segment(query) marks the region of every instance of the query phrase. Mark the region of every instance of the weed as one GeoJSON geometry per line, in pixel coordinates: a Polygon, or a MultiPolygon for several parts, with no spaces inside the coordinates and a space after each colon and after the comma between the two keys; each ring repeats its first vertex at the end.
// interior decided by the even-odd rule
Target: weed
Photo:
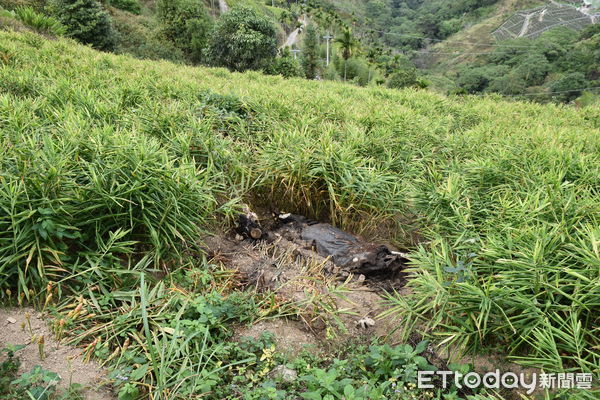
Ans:
{"type": "Polygon", "coordinates": [[[31,7],[18,7],[15,11],[16,17],[27,26],[38,32],[58,36],[66,34],[66,29],[59,21],[52,17],[39,13],[31,7]]]}

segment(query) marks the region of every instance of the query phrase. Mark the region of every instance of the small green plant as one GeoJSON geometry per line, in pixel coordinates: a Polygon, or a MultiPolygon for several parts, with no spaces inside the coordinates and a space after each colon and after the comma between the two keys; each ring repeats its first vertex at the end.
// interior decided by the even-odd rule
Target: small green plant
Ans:
{"type": "Polygon", "coordinates": [[[56,391],[56,386],[61,379],[56,373],[43,369],[41,366],[37,365],[30,371],[23,374],[12,382],[18,388],[16,390],[25,392],[31,399],[40,400],[52,399],[56,391]]]}
{"type": "Polygon", "coordinates": [[[45,15],[40,13],[31,7],[18,7],[15,11],[16,17],[27,26],[39,32],[58,36],[66,34],[66,28],[56,19],[54,17],[45,15]]]}
{"type": "Polygon", "coordinates": [[[25,347],[24,345],[8,345],[2,349],[2,353],[6,353],[6,359],[0,363],[0,395],[7,396],[13,390],[12,383],[19,369],[20,363],[19,359],[15,356],[15,352],[25,347]]]}

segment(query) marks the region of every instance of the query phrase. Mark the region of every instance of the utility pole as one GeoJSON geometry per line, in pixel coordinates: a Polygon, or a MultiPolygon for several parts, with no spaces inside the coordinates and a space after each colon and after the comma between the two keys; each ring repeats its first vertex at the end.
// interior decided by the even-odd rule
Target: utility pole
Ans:
{"type": "Polygon", "coordinates": [[[294,59],[297,59],[297,54],[302,51],[299,49],[292,49],[291,51],[294,55],[294,59]]]}
{"type": "Polygon", "coordinates": [[[327,52],[326,59],[326,65],[329,66],[330,60],[330,40],[333,39],[333,35],[332,37],[328,32],[327,35],[323,37],[327,41],[326,52],[327,52]]]}

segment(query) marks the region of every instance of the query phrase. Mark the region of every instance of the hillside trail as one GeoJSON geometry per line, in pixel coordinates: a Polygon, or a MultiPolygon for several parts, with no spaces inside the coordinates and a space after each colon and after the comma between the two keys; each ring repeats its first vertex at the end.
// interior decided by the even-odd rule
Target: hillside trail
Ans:
{"type": "Polygon", "coordinates": [[[524,23],[521,30],[517,36],[518,37],[523,37],[528,31],[531,19],[533,15],[532,14],[528,14],[525,19],[524,23]]]}
{"type": "MultiPolygon", "coordinates": [[[[49,325],[47,315],[36,311],[32,308],[19,308],[11,309],[0,309],[0,349],[13,345],[22,345],[26,346],[14,353],[20,359],[19,375],[31,371],[34,367],[39,365],[45,370],[57,373],[61,379],[56,386],[60,391],[67,390],[71,383],[82,385],[83,389],[81,393],[85,400],[113,400],[117,397],[108,388],[107,371],[96,362],[84,360],[82,349],[64,344],[57,340],[53,331],[49,325]],[[40,337],[44,337],[44,358],[40,357],[38,342],[40,337]]],[[[0,362],[6,357],[3,353],[0,357],[0,362]]]]}
{"type": "Polygon", "coordinates": [[[301,26],[292,31],[288,36],[281,48],[290,47],[291,47],[297,43],[299,35],[303,31],[307,24],[307,19],[305,15],[302,15],[298,20],[299,23],[300,21],[301,26]]]}
{"type": "Polygon", "coordinates": [[[219,0],[219,8],[220,14],[223,14],[229,11],[229,7],[225,0],[219,0]]]}

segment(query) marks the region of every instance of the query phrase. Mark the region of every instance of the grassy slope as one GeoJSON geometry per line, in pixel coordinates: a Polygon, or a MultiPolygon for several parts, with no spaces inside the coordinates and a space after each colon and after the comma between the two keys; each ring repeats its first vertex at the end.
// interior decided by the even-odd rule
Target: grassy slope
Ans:
{"type": "MultiPolygon", "coordinates": [[[[233,74],[221,69],[193,68],[100,53],[64,40],[49,41],[34,35],[0,32],[0,146],[7,150],[0,155],[0,176],[4,188],[0,195],[1,268],[7,275],[3,285],[17,286],[17,272],[30,252],[41,276],[29,269],[19,281],[23,287],[43,287],[55,270],[42,267],[55,262],[62,245],[94,247],[94,232],[125,230],[121,239],[145,240],[149,245],[131,251],[142,252],[154,249],[155,260],[166,260],[180,238],[190,243],[196,238],[195,224],[207,226],[216,204],[252,192],[254,200],[276,207],[331,219],[338,224],[358,231],[416,216],[422,235],[433,242],[414,252],[416,300],[430,298],[423,312],[445,309],[434,322],[447,322],[450,334],[456,329],[470,333],[457,338],[475,348],[492,343],[528,353],[533,361],[550,369],[591,368],[599,363],[592,346],[598,346],[599,273],[600,203],[597,190],[600,185],[600,110],[503,101],[481,97],[449,98],[423,91],[408,90],[364,89],[338,83],[280,79],[255,73],[233,74]],[[53,233],[48,240],[30,220],[38,212],[43,220],[49,208],[64,226],[76,226],[83,236],[70,238],[53,233]],[[467,271],[468,283],[444,285],[457,277],[443,267],[461,262],[475,264],[477,271],[467,271]],[[232,107],[201,95],[203,91],[237,96],[243,103],[232,107]],[[19,247],[16,236],[34,235],[38,240],[19,247]],[[15,206],[21,211],[30,218],[14,220],[15,206]],[[562,320],[572,321],[555,332],[552,327],[562,320]],[[76,219],[97,217],[96,225],[76,219]],[[83,205],[93,216],[81,214],[83,205]]],[[[73,269],[73,260],[63,259],[62,268],[73,269]]],[[[93,254],[102,260],[101,242],[93,254]]]]}

